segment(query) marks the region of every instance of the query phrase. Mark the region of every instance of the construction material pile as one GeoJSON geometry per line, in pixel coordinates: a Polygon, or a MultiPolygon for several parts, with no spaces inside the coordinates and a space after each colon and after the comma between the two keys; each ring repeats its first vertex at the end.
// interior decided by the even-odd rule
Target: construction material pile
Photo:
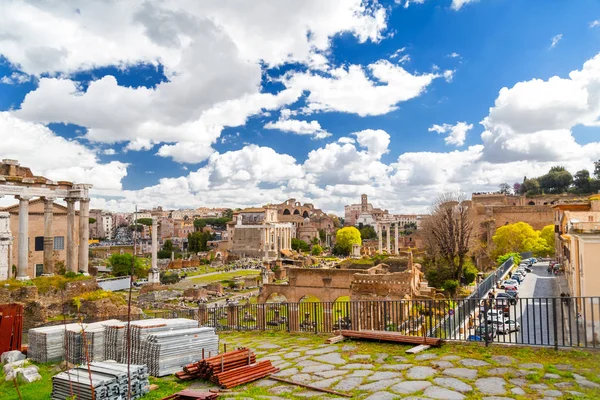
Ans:
{"type": "Polygon", "coordinates": [[[361,331],[343,330],[339,333],[345,338],[362,339],[385,341],[410,344],[424,344],[432,346],[440,346],[442,343],[442,339],[438,338],[418,336],[408,336],[396,332],[378,331],[369,331],[371,330],[361,331]]]}
{"type": "Polygon", "coordinates": [[[218,393],[206,392],[202,392],[195,390],[186,389],[182,391],[164,398],[161,400],[211,400],[216,399],[220,396],[218,393]]]}
{"type": "Polygon", "coordinates": [[[77,330],[80,324],[74,323],[72,324],[51,326],[47,327],[33,328],[28,331],[28,340],[29,344],[28,353],[28,358],[34,361],[43,363],[50,362],[56,362],[64,360],[65,354],[65,332],[71,330],[77,330]]]}
{"type": "Polygon", "coordinates": [[[255,363],[256,359],[254,352],[247,348],[241,348],[236,350],[209,357],[183,367],[183,371],[179,371],[174,374],[181,380],[201,379],[210,380],[216,374],[243,366],[255,363]]]}
{"type": "MultiPolygon", "coordinates": [[[[86,366],[77,367],[55,375],[52,379],[52,400],[65,400],[76,396],[78,400],[121,400],[127,398],[129,382],[127,372],[127,365],[123,364],[99,362],[93,362],[86,366]]],[[[131,399],[136,399],[145,395],[149,390],[148,371],[145,365],[130,365],[131,399]]]]}
{"type": "Polygon", "coordinates": [[[76,324],[76,328],[68,328],[66,334],[65,340],[67,351],[65,355],[65,359],[72,364],[82,364],[88,361],[105,361],[105,340],[106,326],[115,324],[120,322],[117,320],[108,320],[99,322],[86,324],[87,323],[76,324]],[[84,346],[85,342],[87,345],[87,350],[84,346]]]}
{"type": "Polygon", "coordinates": [[[273,366],[270,360],[263,360],[254,364],[248,365],[219,373],[212,377],[211,381],[223,388],[227,389],[263,378],[279,371],[279,369],[273,366]]]}
{"type": "Polygon", "coordinates": [[[158,377],[168,375],[181,370],[182,366],[202,358],[203,354],[218,354],[218,338],[214,328],[198,328],[197,321],[186,319],[157,319],[134,321],[130,322],[129,347],[127,343],[127,323],[121,323],[112,324],[106,327],[106,358],[126,363],[129,355],[132,363],[148,365],[150,375],[158,377]]]}

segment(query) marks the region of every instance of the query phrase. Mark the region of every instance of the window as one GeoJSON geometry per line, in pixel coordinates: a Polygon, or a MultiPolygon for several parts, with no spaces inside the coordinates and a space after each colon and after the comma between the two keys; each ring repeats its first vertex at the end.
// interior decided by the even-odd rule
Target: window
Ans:
{"type": "Polygon", "coordinates": [[[44,237],[42,236],[37,236],[39,237],[35,237],[34,246],[34,251],[43,251],[44,245],[44,237]]]}
{"type": "Polygon", "coordinates": [[[35,276],[38,277],[42,275],[43,273],[43,264],[35,264],[35,276]]]}
{"type": "Polygon", "coordinates": [[[64,237],[62,236],[58,236],[54,237],[54,250],[64,250],[64,237]]]}

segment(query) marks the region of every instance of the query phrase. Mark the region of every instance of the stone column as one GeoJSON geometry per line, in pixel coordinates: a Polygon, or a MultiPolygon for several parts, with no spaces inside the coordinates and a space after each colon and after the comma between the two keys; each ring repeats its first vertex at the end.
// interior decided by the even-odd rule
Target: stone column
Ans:
{"type": "Polygon", "coordinates": [[[50,197],[44,197],[44,234],[43,257],[43,275],[54,275],[54,270],[53,255],[54,247],[53,224],[53,206],[54,198],[50,197]]]}
{"type": "Polygon", "coordinates": [[[11,266],[12,260],[10,248],[12,244],[12,236],[10,228],[10,214],[7,212],[0,212],[0,281],[9,279],[12,274],[11,266]]]}
{"type": "Polygon", "coordinates": [[[28,229],[29,205],[30,196],[16,196],[19,200],[19,220],[18,243],[18,248],[19,250],[18,255],[17,280],[29,280],[28,271],[29,245],[28,229]]]}
{"type": "Polygon", "coordinates": [[[79,236],[80,240],[79,245],[79,260],[78,271],[84,274],[88,274],[89,242],[89,198],[80,200],[79,229],[79,236]]]}
{"type": "Polygon", "coordinates": [[[383,230],[382,226],[378,224],[377,226],[378,234],[378,246],[379,254],[382,254],[383,249],[382,246],[382,230],[383,230]]]}
{"type": "Polygon", "coordinates": [[[72,272],[77,272],[76,261],[76,243],[75,236],[76,238],[75,223],[75,198],[66,198],[67,206],[67,236],[66,243],[67,247],[66,264],[66,270],[72,272]]]}
{"type": "Polygon", "coordinates": [[[395,254],[399,254],[399,223],[397,222],[395,226],[395,254]]]}
{"type": "Polygon", "coordinates": [[[386,228],[386,250],[389,255],[390,253],[391,238],[390,229],[390,225],[388,224],[386,228]]]}
{"type": "Polygon", "coordinates": [[[264,228],[264,234],[265,232],[264,239],[264,244],[265,258],[268,258],[269,240],[269,232],[268,228],[264,228]]]}
{"type": "Polygon", "coordinates": [[[151,264],[151,268],[149,272],[148,280],[149,284],[160,284],[160,274],[159,269],[157,263],[157,251],[158,241],[157,218],[152,216],[151,245],[151,251],[152,255],[151,264]]]}

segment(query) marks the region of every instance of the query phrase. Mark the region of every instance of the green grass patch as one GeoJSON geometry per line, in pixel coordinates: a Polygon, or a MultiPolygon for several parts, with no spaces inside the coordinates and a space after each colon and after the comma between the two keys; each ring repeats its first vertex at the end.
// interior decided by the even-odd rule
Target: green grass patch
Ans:
{"type": "Polygon", "coordinates": [[[235,271],[225,272],[209,275],[204,276],[200,275],[189,279],[196,283],[208,283],[224,281],[231,280],[237,277],[248,276],[258,276],[260,273],[260,271],[252,270],[237,270],[235,271]]]}

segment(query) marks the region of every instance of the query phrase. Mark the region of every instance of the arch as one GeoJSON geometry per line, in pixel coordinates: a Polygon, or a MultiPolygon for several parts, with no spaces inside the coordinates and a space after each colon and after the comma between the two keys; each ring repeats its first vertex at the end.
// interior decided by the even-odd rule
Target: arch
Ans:
{"type": "Polygon", "coordinates": [[[548,205],[548,203],[546,202],[544,202],[543,205],[548,205]]]}
{"type": "Polygon", "coordinates": [[[533,201],[531,201],[527,204],[530,205],[535,205],[535,202],[533,201]]]}
{"type": "Polygon", "coordinates": [[[304,211],[302,215],[303,217],[304,218],[309,218],[309,213],[306,211],[304,211]]]}
{"type": "Polygon", "coordinates": [[[300,298],[298,302],[300,303],[307,302],[321,302],[321,301],[317,296],[310,294],[305,294],[300,298]]]}
{"type": "Polygon", "coordinates": [[[277,292],[274,292],[269,295],[265,301],[265,303],[286,303],[289,301],[288,300],[285,295],[282,294],[277,292]]]}
{"type": "Polygon", "coordinates": [[[290,210],[286,208],[283,212],[283,215],[291,215],[291,214],[290,210]]]}
{"type": "Polygon", "coordinates": [[[300,213],[298,209],[295,209],[293,213],[295,215],[299,215],[300,213]]]}

